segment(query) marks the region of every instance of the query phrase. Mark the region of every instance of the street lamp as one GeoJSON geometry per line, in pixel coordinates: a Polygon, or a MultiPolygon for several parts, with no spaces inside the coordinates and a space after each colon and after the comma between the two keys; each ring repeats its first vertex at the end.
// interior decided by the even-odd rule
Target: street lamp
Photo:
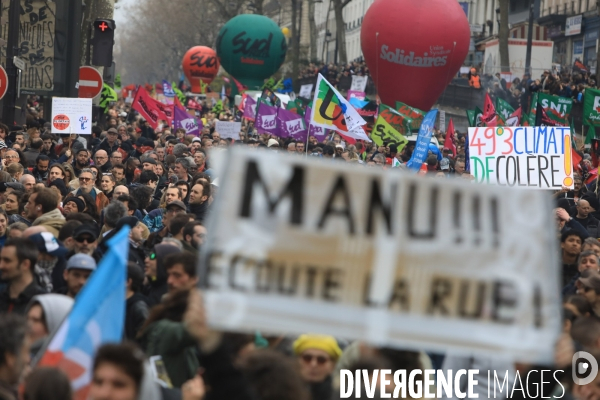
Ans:
{"type": "Polygon", "coordinates": [[[499,7],[495,9],[496,13],[496,17],[498,30],[498,35],[499,33],[500,28],[501,14],[500,16],[501,12],[499,7]]]}

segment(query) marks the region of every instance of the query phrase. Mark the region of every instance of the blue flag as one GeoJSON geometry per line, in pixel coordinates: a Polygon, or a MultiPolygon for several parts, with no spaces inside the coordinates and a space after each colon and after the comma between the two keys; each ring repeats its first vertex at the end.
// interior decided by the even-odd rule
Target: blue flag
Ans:
{"type": "Polygon", "coordinates": [[[163,93],[165,97],[167,97],[171,98],[175,97],[175,93],[171,85],[168,81],[164,80],[162,81],[163,85],[163,93]]]}
{"type": "Polygon", "coordinates": [[[407,164],[407,167],[413,170],[418,171],[426,160],[428,155],[429,147],[438,110],[434,109],[427,113],[420,127],[414,151],[410,159],[407,164]]]}
{"type": "Polygon", "coordinates": [[[74,399],[86,399],[91,379],[91,368],[95,353],[100,346],[109,342],[120,342],[123,336],[125,313],[125,291],[129,245],[129,227],[126,226],[108,241],[108,251],[79,294],[71,311],[62,323],[42,356],[38,366],[52,366],[63,370],[69,378],[73,389],[74,399]]]}

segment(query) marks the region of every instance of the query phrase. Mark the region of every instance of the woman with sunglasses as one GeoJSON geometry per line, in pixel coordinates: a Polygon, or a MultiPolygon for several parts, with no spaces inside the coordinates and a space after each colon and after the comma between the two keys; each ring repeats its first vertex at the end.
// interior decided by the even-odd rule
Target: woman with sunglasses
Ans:
{"type": "Polygon", "coordinates": [[[342,352],[335,338],[331,336],[321,335],[310,335],[306,334],[300,336],[293,344],[294,353],[298,359],[300,367],[300,375],[305,382],[310,385],[313,399],[330,399],[333,393],[332,384],[332,374],[334,371],[336,363],[342,352]]]}

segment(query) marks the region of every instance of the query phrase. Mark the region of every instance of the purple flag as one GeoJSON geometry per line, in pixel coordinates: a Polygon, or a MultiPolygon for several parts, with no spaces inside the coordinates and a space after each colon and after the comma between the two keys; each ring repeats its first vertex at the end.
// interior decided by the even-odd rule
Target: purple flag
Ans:
{"type": "Polygon", "coordinates": [[[307,107],[305,114],[305,123],[307,127],[308,125],[308,132],[310,136],[314,136],[316,137],[318,141],[323,141],[326,136],[327,133],[325,129],[321,127],[310,124],[311,108],[312,107],[307,107]]]}
{"type": "Polygon", "coordinates": [[[264,133],[279,136],[279,132],[276,120],[279,108],[270,106],[263,103],[261,103],[257,106],[258,108],[258,112],[256,116],[255,125],[259,133],[264,133]]]}
{"type": "Polygon", "coordinates": [[[196,136],[199,136],[202,128],[202,122],[198,123],[195,118],[190,115],[185,111],[176,106],[174,109],[174,129],[182,128],[186,130],[186,135],[188,134],[196,136]]]}
{"type": "Polygon", "coordinates": [[[257,102],[252,97],[248,96],[247,97],[245,103],[244,112],[243,117],[249,120],[254,121],[256,116],[256,112],[257,102]]]}
{"type": "Polygon", "coordinates": [[[277,123],[279,130],[279,137],[291,137],[295,139],[301,141],[306,141],[308,132],[304,122],[303,117],[291,111],[283,109],[280,109],[278,113],[277,119],[277,123]]]}

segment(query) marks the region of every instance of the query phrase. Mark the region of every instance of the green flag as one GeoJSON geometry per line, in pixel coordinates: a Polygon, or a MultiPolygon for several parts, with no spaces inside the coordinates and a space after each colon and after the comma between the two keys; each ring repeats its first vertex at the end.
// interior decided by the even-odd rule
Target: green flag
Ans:
{"type": "Polygon", "coordinates": [[[418,132],[422,123],[426,113],[416,108],[410,106],[402,102],[396,101],[396,111],[412,119],[411,128],[411,132],[418,132]]]}
{"type": "Polygon", "coordinates": [[[172,88],[179,100],[182,104],[185,104],[186,97],[184,93],[178,88],[176,83],[174,82],[173,81],[171,85],[172,87],[172,88]]]}
{"type": "Polygon", "coordinates": [[[116,91],[108,85],[104,83],[103,88],[103,89],[101,93],[101,97],[99,105],[104,111],[106,113],[111,102],[115,102],[119,99],[118,98],[116,91]]]}
{"type": "Polygon", "coordinates": [[[122,90],[121,89],[121,76],[120,74],[116,74],[114,81],[115,90],[118,91],[122,90]]]}
{"type": "Polygon", "coordinates": [[[586,88],[585,90],[583,106],[583,121],[586,125],[595,127],[600,125],[600,90],[590,88],[586,88]]]}
{"type": "Polygon", "coordinates": [[[223,111],[223,109],[222,100],[218,100],[214,107],[213,107],[211,111],[217,115],[223,111]]]}
{"type": "Polygon", "coordinates": [[[535,117],[537,108],[538,94],[539,93],[535,92],[534,93],[531,99],[531,105],[528,120],[529,126],[535,126],[535,117]]]}
{"type": "Polygon", "coordinates": [[[469,127],[474,127],[475,125],[475,110],[468,110],[467,108],[466,113],[468,121],[469,127]]]}
{"type": "Polygon", "coordinates": [[[304,109],[298,104],[299,102],[295,100],[291,100],[287,103],[286,108],[286,109],[302,116],[304,116],[304,109]]]}
{"type": "MultiPolygon", "coordinates": [[[[572,108],[573,100],[570,98],[555,96],[543,93],[537,93],[537,101],[539,102],[549,118],[567,127],[570,114],[572,108]]],[[[537,106],[537,103],[532,103],[532,108],[537,106]]]]}
{"type": "Polygon", "coordinates": [[[400,153],[408,142],[403,133],[410,133],[411,119],[397,112],[390,107],[381,104],[378,118],[371,134],[371,139],[379,146],[385,143],[389,145],[395,145],[400,153]]]}
{"type": "Polygon", "coordinates": [[[496,100],[496,112],[504,122],[506,122],[510,116],[515,111],[513,107],[506,101],[498,97],[496,100]]]}

